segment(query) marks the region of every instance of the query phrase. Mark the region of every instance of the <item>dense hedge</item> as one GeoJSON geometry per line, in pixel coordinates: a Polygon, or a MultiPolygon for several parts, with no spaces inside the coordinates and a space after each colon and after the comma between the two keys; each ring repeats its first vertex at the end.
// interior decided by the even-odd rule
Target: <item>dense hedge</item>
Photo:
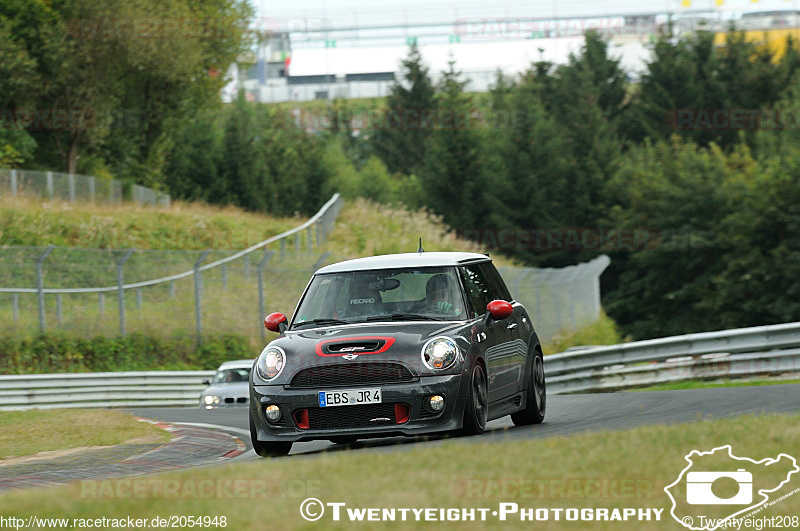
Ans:
{"type": "Polygon", "coordinates": [[[254,358],[258,353],[244,336],[228,334],[205,337],[201,344],[196,337],[187,335],[178,337],[162,338],[133,334],[123,337],[105,337],[101,336],[85,339],[80,339],[56,333],[31,337],[0,337],[0,374],[12,374],[162,370],[214,369],[222,362],[235,359],[254,358]]]}

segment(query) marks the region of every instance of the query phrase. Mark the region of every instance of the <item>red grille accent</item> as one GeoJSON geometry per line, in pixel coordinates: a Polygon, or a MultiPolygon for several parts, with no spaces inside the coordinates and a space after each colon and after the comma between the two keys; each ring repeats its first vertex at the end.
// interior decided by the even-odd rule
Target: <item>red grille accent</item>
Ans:
{"type": "Polygon", "coordinates": [[[395,424],[403,424],[409,421],[410,413],[410,407],[405,404],[394,404],[395,416],[395,424]]]}
{"type": "Polygon", "coordinates": [[[309,429],[309,416],[308,409],[301,409],[294,412],[294,418],[297,425],[300,429],[309,429]]]}

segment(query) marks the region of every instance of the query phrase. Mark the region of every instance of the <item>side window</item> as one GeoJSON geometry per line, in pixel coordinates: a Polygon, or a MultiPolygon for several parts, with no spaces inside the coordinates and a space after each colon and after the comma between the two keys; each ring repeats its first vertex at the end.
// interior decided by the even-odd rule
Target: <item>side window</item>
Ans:
{"type": "Polygon", "coordinates": [[[459,268],[475,316],[482,316],[486,311],[486,306],[492,300],[489,286],[485,278],[478,265],[471,265],[459,268]]]}
{"type": "Polygon", "coordinates": [[[500,299],[509,302],[513,300],[501,276],[495,267],[491,262],[486,262],[479,265],[489,285],[490,290],[493,299],[500,299]]]}

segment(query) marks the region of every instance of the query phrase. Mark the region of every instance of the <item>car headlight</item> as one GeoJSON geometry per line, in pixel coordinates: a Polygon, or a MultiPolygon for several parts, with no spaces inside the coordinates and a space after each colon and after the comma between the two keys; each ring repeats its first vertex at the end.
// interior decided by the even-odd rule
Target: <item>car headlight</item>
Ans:
{"type": "Polygon", "coordinates": [[[453,340],[447,337],[438,337],[428,341],[424,346],[421,354],[424,365],[431,370],[442,370],[447,369],[453,366],[459,358],[459,349],[453,340]]]}
{"type": "Polygon", "coordinates": [[[257,361],[256,367],[259,377],[265,380],[272,380],[280,374],[285,366],[286,358],[285,352],[280,347],[268,346],[261,353],[257,361]]]}
{"type": "Polygon", "coordinates": [[[219,397],[211,395],[207,395],[203,397],[203,400],[206,405],[210,405],[219,403],[219,397]]]}

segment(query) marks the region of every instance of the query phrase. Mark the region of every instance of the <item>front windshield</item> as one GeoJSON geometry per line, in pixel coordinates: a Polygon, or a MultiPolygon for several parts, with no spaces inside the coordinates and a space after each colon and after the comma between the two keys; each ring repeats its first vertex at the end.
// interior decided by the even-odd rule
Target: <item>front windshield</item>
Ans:
{"type": "Polygon", "coordinates": [[[216,373],[212,382],[213,383],[226,383],[247,382],[249,378],[250,368],[239,368],[235,369],[231,369],[221,370],[216,373]]]}
{"type": "Polygon", "coordinates": [[[464,320],[466,312],[455,268],[449,267],[411,268],[351,272],[319,275],[315,276],[295,315],[293,327],[356,322],[388,320],[464,320]]]}

